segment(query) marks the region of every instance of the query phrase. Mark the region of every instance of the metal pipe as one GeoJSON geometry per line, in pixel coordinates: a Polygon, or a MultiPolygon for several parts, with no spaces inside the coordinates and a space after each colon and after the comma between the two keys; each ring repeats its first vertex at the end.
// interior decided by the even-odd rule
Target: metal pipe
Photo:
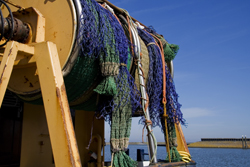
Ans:
{"type": "Polygon", "coordinates": [[[4,32],[3,36],[7,39],[8,39],[16,41],[23,43],[27,43],[28,40],[31,35],[30,30],[31,32],[30,26],[26,23],[25,23],[20,20],[16,18],[12,18],[15,20],[12,22],[10,17],[6,17],[8,18],[3,18],[3,22],[0,22],[0,25],[4,25],[2,26],[0,26],[0,31],[2,31],[2,27],[4,32]],[[12,36],[11,32],[14,32],[12,36]]]}
{"type": "Polygon", "coordinates": [[[170,67],[169,67],[172,78],[174,78],[174,69],[173,60],[171,60],[170,63],[170,67]]]}
{"type": "MultiPolygon", "coordinates": [[[[144,85],[140,87],[142,98],[142,106],[144,107],[146,104],[146,100],[143,99],[147,99],[147,97],[146,93],[144,80],[142,71],[141,70],[142,66],[140,60],[140,54],[141,50],[140,45],[139,38],[136,31],[132,25],[131,28],[131,33],[132,31],[135,47],[135,54],[136,58],[140,61],[136,62],[138,63],[138,70],[140,85],[144,85]]],[[[157,163],[157,159],[156,155],[154,156],[155,151],[154,144],[154,140],[152,135],[148,135],[148,142],[149,152],[149,156],[151,159],[153,158],[152,162],[155,163],[157,163]]],[[[149,126],[146,126],[148,131],[148,134],[153,134],[151,125],[147,125],[149,126]]],[[[146,119],[149,120],[150,120],[149,111],[147,107],[146,109],[146,119]]]]}

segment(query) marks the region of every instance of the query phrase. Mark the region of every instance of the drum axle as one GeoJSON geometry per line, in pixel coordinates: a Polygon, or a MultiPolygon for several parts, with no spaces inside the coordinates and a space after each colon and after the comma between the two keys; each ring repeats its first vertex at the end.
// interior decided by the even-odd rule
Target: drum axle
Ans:
{"type": "Polygon", "coordinates": [[[4,36],[5,39],[3,41],[4,41],[0,46],[1,47],[7,44],[8,41],[11,40],[17,41],[23,43],[28,43],[29,39],[29,34],[31,34],[30,27],[27,23],[25,23],[18,19],[13,17],[13,16],[12,12],[10,8],[6,3],[5,1],[1,0],[0,1],[0,5],[4,5],[8,10],[9,14],[9,17],[5,18],[3,17],[2,8],[1,6],[0,13],[1,18],[0,21],[0,40],[1,42],[4,36]]]}
{"type": "Polygon", "coordinates": [[[10,17],[9,17],[2,19],[5,21],[3,22],[4,23],[0,22],[0,32],[4,32],[3,35],[6,39],[11,38],[9,39],[12,40],[17,41],[22,43],[26,43],[29,35],[30,29],[27,23],[24,23],[20,20],[16,18],[14,18],[14,22],[12,22],[10,17]],[[12,25],[13,23],[14,25],[14,29],[12,30],[12,25]],[[12,32],[13,30],[13,36],[10,38],[12,32]],[[4,28],[2,31],[2,27],[4,28]],[[1,25],[3,24],[3,26],[1,25]]]}

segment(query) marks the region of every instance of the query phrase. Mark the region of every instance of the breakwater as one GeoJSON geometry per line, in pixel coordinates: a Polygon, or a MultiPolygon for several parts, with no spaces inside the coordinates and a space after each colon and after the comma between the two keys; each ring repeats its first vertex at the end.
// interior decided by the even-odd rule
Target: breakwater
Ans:
{"type": "Polygon", "coordinates": [[[201,138],[201,141],[250,141],[250,138],[201,138]]]}
{"type": "Polygon", "coordinates": [[[202,138],[201,141],[192,143],[189,144],[188,147],[206,148],[244,148],[242,149],[250,148],[250,144],[248,147],[248,143],[250,142],[250,139],[248,138],[202,138]]]}

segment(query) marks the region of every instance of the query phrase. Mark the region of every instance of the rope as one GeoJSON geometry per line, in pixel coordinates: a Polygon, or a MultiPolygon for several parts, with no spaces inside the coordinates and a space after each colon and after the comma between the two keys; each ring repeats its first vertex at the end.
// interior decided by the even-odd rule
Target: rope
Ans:
{"type": "Polygon", "coordinates": [[[128,66],[124,63],[120,63],[121,66],[123,66],[127,67],[128,66]]]}
{"type": "Polygon", "coordinates": [[[161,42],[157,37],[152,34],[151,34],[154,38],[158,40],[160,44],[160,51],[162,62],[163,76],[163,97],[162,102],[166,108],[166,102],[167,104],[166,97],[166,82],[165,67],[165,60],[163,52],[163,47],[161,42]]]}
{"type": "MultiPolygon", "coordinates": [[[[181,104],[178,101],[178,97],[179,97],[176,91],[174,84],[173,79],[166,65],[165,67],[166,85],[166,89],[167,93],[166,97],[167,101],[166,106],[167,104],[167,110],[168,118],[169,122],[173,122],[177,123],[179,122],[184,125],[185,125],[185,120],[183,117],[183,115],[180,109],[181,108],[181,104]]],[[[146,27],[144,28],[154,36],[158,37],[163,38],[163,37],[155,32],[156,31],[150,28],[146,27]]],[[[162,52],[164,48],[163,48],[161,44],[161,50],[162,52]]],[[[165,61],[166,59],[166,55],[164,55],[165,57],[165,61]]],[[[164,54],[166,53],[164,49],[164,54]]],[[[175,54],[177,53],[176,51],[175,54]]],[[[160,46],[160,43],[159,44],[160,46]]]]}
{"type": "Polygon", "coordinates": [[[191,156],[188,152],[182,151],[178,151],[182,159],[182,161],[187,162],[187,163],[191,161],[191,156]]]}
{"type": "Polygon", "coordinates": [[[129,35],[131,44],[131,48],[132,52],[131,52],[133,57],[135,57],[134,54],[134,49],[132,37],[131,28],[130,24],[129,17],[127,14],[126,17],[128,25],[129,35]]]}
{"type": "MultiPolygon", "coordinates": [[[[151,120],[147,120],[146,118],[145,123],[145,124],[142,130],[142,143],[144,143],[144,131],[146,126],[152,125],[152,121],[151,120]]],[[[150,131],[150,132],[151,133],[153,130],[150,131]]],[[[148,132],[147,137],[149,134],[148,132]]]]}
{"type": "Polygon", "coordinates": [[[113,166],[114,153],[112,153],[111,160],[111,167],[113,166]]]}
{"type": "MultiPolygon", "coordinates": [[[[141,97],[142,101],[143,99],[142,104],[144,105],[143,110],[144,115],[145,119],[145,127],[147,127],[148,132],[147,136],[151,135],[152,138],[154,143],[154,147],[155,149],[153,155],[150,156],[152,156],[150,162],[153,162],[155,155],[156,157],[157,147],[157,143],[155,138],[152,132],[151,127],[152,121],[150,125],[149,120],[147,122],[147,116],[148,118],[146,111],[148,110],[148,106],[149,102],[147,93],[145,87],[144,82],[145,84],[144,78],[145,80],[143,69],[141,67],[141,61],[142,55],[140,51],[140,47],[139,49],[138,47],[137,52],[138,50],[137,55],[136,57],[137,59],[136,63],[137,61],[138,74],[143,77],[142,78],[143,81],[140,80],[141,92],[143,94],[145,90],[146,99],[145,97],[141,97]],[[139,73],[141,72],[142,74],[139,73]]],[[[138,42],[139,38],[137,32],[136,33],[132,26],[131,25],[132,28],[130,29],[132,30],[134,34],[133,35],[135,36],[134,39],[136,42],[134,43],[138,46],[140,45],[139,40],[138,42]]]]}
{"type": "Polygon", "coordinates": [[[174,142],[174,138],[173,134],[175,134],[174,123],[175,122],[183,121],[182,114],[180,111],[180,105],[177,100],[178,96],[177,95],[173,84],[173,80],[170,75],[167,67],[165,63],[165,60],[163,52],[163,47],[161,42],[157,37],[156,39],[154,34],[148,32],[147,26],[144,31],[139,28],[138,29],[139,34],[148,48],[150,60],[149,81],[147,86],[147,90],[149,95],[149,97],[151,104],[149,105],[150,109],[150,117],[154,125],[160,125],[157,123],[161,122],[161,127],[165,134],[165,138],[166,146],[168,161],[176,162],[180,161],[180,156],[175,146],[174,142]]]}
{"type": "Polygon", "coordinates": [[[168,133],[167,118],[168,117],[166,113],[166,103],[162,103],[164,104],[164,112],[163,116],[165,123],[165,137],[166,141],[165,139],[166,147],[166,148],[168,155],[169,162],[171,162],[171,157],[169,143],[169,139],[168,134],[170,133],[168,133]]]}
{"type": "Polygon", "coordinates": [[[146,45],[148,46],[153,45],[157,45],[156,44],[155,42],[151,42],[146,45]]]}
{"type": "Polygon", "coordinates": [[[168,118],[166,111],[166,102],[167,104],[166,97],[166,83],[165,68],[165,61],[164,57],[162,44],[160,40],[152,34],[150,34],[158,40],[160,44],[161,56],[162,60],[163,74],[163,97],[162,101],[164,109],[164,113],[163,116],[165,123],[165,131],[166,145],[166,149],[168,154],[169,162],[171,162],[170,150],[169,143],[168,131],[167,120],[167,116],[168,118]]]}

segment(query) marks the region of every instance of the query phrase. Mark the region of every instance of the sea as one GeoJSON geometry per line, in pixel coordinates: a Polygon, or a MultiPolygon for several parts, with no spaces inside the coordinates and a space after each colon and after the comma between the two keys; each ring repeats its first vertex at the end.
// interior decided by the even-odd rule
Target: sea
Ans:
{"type": "MultiPolygon", "coordinates": [[[[197,163],[196,167],[250,167],[250,149],[244,149],[214,148],[189,148],[189,150],[193,160],[197,163]]],[[[129,154],[132,159],[136,160],[137,153],[137,149],[144,149],[144,153],[148,153],[148,149],[147,145],[129,145],[129,154]]],[[[163,146],[158,146],[157,149],[157,159],[165,159],[166,157],[166,148],[163,146]]],[[[111,161],[110,145],[106,145],[105,148],[105,161],[111,161]]],[[[144,159],[148,160],[149,158],[146,154],[144,159]]]]}

